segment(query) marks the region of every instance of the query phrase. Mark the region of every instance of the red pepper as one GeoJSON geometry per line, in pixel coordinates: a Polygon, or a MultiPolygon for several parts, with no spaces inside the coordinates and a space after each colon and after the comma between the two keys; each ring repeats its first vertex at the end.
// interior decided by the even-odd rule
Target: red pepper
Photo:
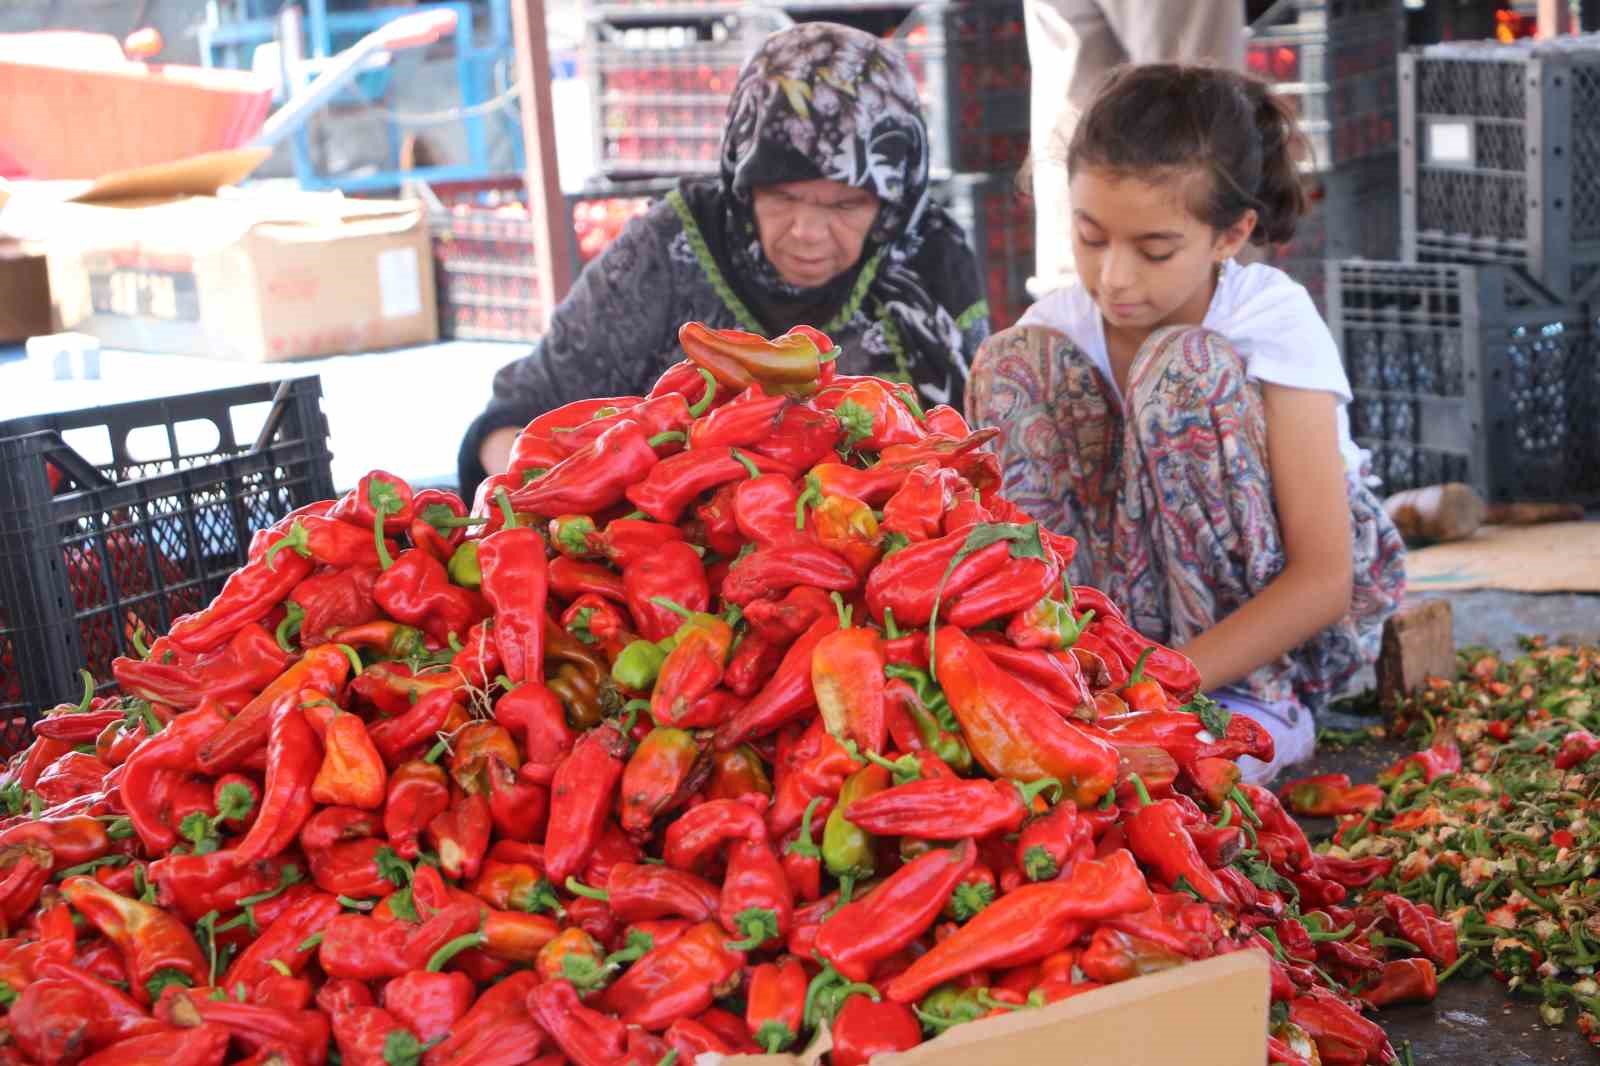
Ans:
{"type": "Polygon", "coordinates": [[[167,637],[176,648],[191,652],[205,652],[227,643],[242,628],[266,617],[313,569],[313,562],[297,555],[277,557],[270,563],[263,560],[249,562],[230,574],[217,596],[201,611],[183,616],[174,622],[167,637]]]}
{"type": "Polygon", "coordinates": [[[668,523],[676,522],[690,502],[707,490],[744,478],[760,476],[752,471],[790,473],[774,461],[759,455],[748,455],[738,450],[724,446],[692,449],[670,457],[656,464],[642,481],[628,487],[626,496],[635,506],[657,520],[668,523]]]}
{"type": "Polygon", "coordinates": [[[623,830],[639,840],[648,836],[655,820],[661,815],[682,806],[703,782],[709,767],[704,751],[693,735],[685,730],[668,727],[658,727],[645,736],[629,760],[622,776],[619,820],[623,830]]]}
{"type": "Polygon", "coordinates": [[[178,1030],[166,1029],[118,1041],[81,1060],[80,1066],[166,1066],[179,1061],[187,1066],[222,1066],[227,1054],[230,1035],[226,1028],[213,1024],[203,1024],[194,1028],[178,1030]]]}
{"type": "Polygon", "coordinates": [[[690,449],[697,450],[724,447],[741,447],[757,444],[772,436],[784,409],[794,401],[781,394],[768,396],[759,385],[754,385],[728,402],[696,420],[689,430],[688,439],[690,449]]]}
{"type": "Polygon", "coordinates": [[[1376,785],[1353,786],[1347,774],[1325,774],[1290,781],[1279,788],[1278,795],[1296,815],[1318,817],[1334,817],[1347,814],[1358,814],[1376,810],[1384,804],[1385,792],[1376,785]]]}
{"type": "Polygon", "coordinates": [[[832,1048],[829,1061],[836,1066],[863,1066],[875,1056],[909,1050],[922,1042],[921,1024],[910,1008],[898,1002],[876,1000],[863,995],[854,995],[846,999],[832,1025],[832,1048]]]}
{"type": "Polygon", "coordinates": [[[591,419],[578,425],[556,429],[550,435],[553,442],[570,454],[591,443],[612,426],[625,419],[637,423],[647,436],[686,430],[694,417],[690,405],[681,393],[667,393],[627,405],[609,413],[599,412],[591,419]]]}
{"type": "Polygon", "coordinates": [[[427,1054],[426,1062],[443,1066],[501,1065],[509,1053],[515,1053],[511,1064],[529,1062],[545,1044],[547,1038],[557,1040],[555,1029],[549,1029],[533,1012],[533,992],[539,985],[538,975],[529,969],[513,973],[484,992],[455,1026],[452,1035],[427,1054]]]}
{"type": "Polygon", "coordinates": [[[69,904],[121,950],[128,970],[134,996],[142,1002],[150,1002],[159,996],[162,987],[173,981],[191,984],[205,984],[209,970],[193,937],[180,919],[156,907],[121,896],[107,889],[92,877],[76,876],[67,878],[61,885],[61,892],[69,904]]]}
{"type": "Polygon", "coordinates": [[[652,1031],[661,1031],[678,1019],[697,1015],[737,984],[743,965],[743,954],[724,945],[728,934],[714,921],[699,924],[673,941],[644,955],[598,997],[597,1005],[620,1016],[622,1022],[652,1031]]]}
{"type": "Polygon", "coordinates": [[[1150,907],[1152,896],[1131,854],[1119,851],[1104,861],[1090,860],[1079,863],[1067,879],[1024,885],[996,900],[888,983],[884,991],[890,999],[903,1004],[916,1001],[934,986],[976,970],[1020,965],[1046,957],[1075,941],[1089,923],[1150,907]]]}
{"type": "Polygon", "coordinates": [[[469,524],[467,505],[456,492],[438,489],[425,489],[415,493],[413,500],[413,516],[407,531],[413,546],[423,550],[445,564],[464,538],[469,524]]]}
{"type": "Polygon", "coordinates": [[[1454,924],[1435,916],[1430,905],[1414,903],[1397,894],[1390,893],[1383,896],[1383,904],[1386,914],[1401,936],[1413,943],[1425,955],[1441,967],[1448,967],[1454,964],[1460,955],[1454,924]]]}
{"type": "Polygon", "coordinates": [[[746,699],[755,694],[780,666],[787,644],[775,641],[752,630],[746,633],[729,658],[723,676],[723,682],[731,692],[746,699]]]}
{"type": "Polygon", "coordinates": [[[795,517],[800,495],[792,479],[782,474],[765,474],[736,483],[732,493],[732,514],[738,534],[760,547],[774,547],[805,540],[807,535],[804,529],[797,530],[795,517]]]}
{"type": "Polygon", "coordinates": [[[692,548],[684,542],[667,542],[624,569],[623,577],[629,610],[640,634],[647,640],[660,641],[676,633],[682,620],[678,613],[653,602],[656,597],[662,597],[691,612],[704,612],[710,604],[710,593],[703,564],[692,548]]]}
{"type": "Polygon", "coordinates": [[[552,779],[560,762],[573,747],[576,737],[568,725],[560,700],[541,682],[534,680],[517,686],[502,696],[494,705],[494,720],[514,734],[520,742],[527,759],[519,772],[525,778],[538,784],[548,784],[552,779]]]}
{"type": "Polygon", "coordinates": [[[428,823],[428,832],[438,852],[441,868],[448,877],[469,879],[476,876],[488,847],[492,830],[492,819],[487,798],[481,793],[455,797],[450,805],[428,823]]]}
{"type": "Polygon", "coordinates": [[[900,393],[880,379],[867,377],[821,389],[810,401],[818,409],[832,413],[846,430],[845,446],[875,452],[892,445],[918,443],[925,435],[919,423],[920,412],[913,413],[900,393]]]}
{"type": "Polygon", "coordinates": [[[545,608],[548,589],[548,567],[543,541],[531,528],[503,529],[483,539],[479,548],[479,561],[483,576],[483,591],[495,611],[494,639],[506,674],[513,682],[543,679],[545,608]]]}
{"type": "Polygon", "coordinates": [[[623,501],[627,487],[643,480],[658,460],[649,435],[640,424],[630,419],[621,419],[592,442],[557,464],[532,483],[513,490],[509,498],[516,512],[552,517],[565,514],[595,514],[623,501]]]}
{"type": "Polygon", "coordinates": [[[960,492],[971,489],[955,471],[935,466],[913,468],[900,487],[883,506],[882,529],[887,533],[899,533],[913,544],[941,536],[946,514],[960,492]]]}
{"type": "Polygon", "coordinates": [[[873,570],[866,584],[866,602],[874,618],[882,622],[886,611],[892,611],[896,623],[903,627],[927,626],[933,616],[936,604],[949,603],[984,579],[1006,567],[1012,545],[1005,541],[996,541],[975,549],[968,548],[974,530],[961,530],[936,539],[909,546],[889,556],[873,570]]]}
{"type": "Polygon", "coordinates": [[[595,547],[613,564],[625,570],[666,543],[682,541],[685,535],[677,526],[642,519],[621,518],[611,521],[595,538],[595,547]]]}
{"type": "Polygon", "coordinates": [[[859,579],[855,570],[845,559],[818,544],[799,542],[780,547],[757,549],[733,564],[722,586],[722,597],[725,602],[743,606],[759,599],[772,599],[798,585],[806,585],[826,590],[849,591],[856,587],[859,579]]]}
{"type": "MultiPolygon", "coordinates": [[[[123,792],[128,798],[128,816],[138,836],[151,853],[166,853],[178,842],[177,828],[163,820],[157,783],[173,773],[192,771],[206,742],[219,735],[229,722],[215,705],[207,703],[197,709],[178,716],[157,735],[146,740],[129,757],[123,768],[123,792]]],[[[0,836],[0,843],[11,843],[6,837],[0,836]]]]}
{"type": "Polygon", "coordinates": [[[1064,800],[1045,813],[1029,821],[1023,828],[1016,845],[1017,864],[1030,881],[1052,880],[1069,873],[1077,862],[1092,856],[1094,850],[1093,827],[1088,820],[1080,816],[1075,804],[1064,800]]]}
{"type": "Polygon", "coordinates": [[[603,890],[596,890],[569,878],[565,887],[579,895],[605,901],[618,922],[633,923],[663,918],[681,918],[697,922],[714,917],[718,911],[720,900],[717,887],[694,874],[664,866],[625,862],[612,865],[603,890]]]}
{"type": "Polygon", "coordinates": [[[723,676],[724,665],[733,641],[733,631],[727,622],[715,616],[687,611],[687,620],[675,633],[676,644],[661,664],[650,701],[650,713],[657,723],[668,725],[685,724],[693,703],[717,687],[723,676]]]}
{"type": "Polygon", "coordinates": [[[1145,638],[1130,626],[1116,618],[1098,614],[1088,631],[1115,652],[1124,666],[1131,670],[1144,658],[1144,675],[1157,682],[1180,703],[1187,702],[1199,691],[1201,683],[1199,671],[1187,657],[1176,651],[1145,638]]]}
{"type": "Polygon", "coordinates": [[[1334,994],[1317,987],[1303,989],[1289,1004],[1289,1020],[1307,1032],[1315,1042],[1322,1062],[1335,1066],[1368,1062],[1389,1062],[1395,1059],[1382,1028],[1366,1019],[1334,994]]]}
{"type": "Polygon", "coordinates": [[[276,704],[271,713],[267,776],[257,817],[250,830],[234,849],[241,862],[252,862],[273,857],[291,844],[315,806],[310,791],[322,765],[316,738],[299,707],[299,696],[287,695],[276,704]]]}
{"type": "Polygon", "coordinates": [[[1183,882],[1210,902],[1225,906],[1229,901],[1228,893],[1202,858],[1189,832],[1181,808],[1174,800],[1162,800],[1152,803],[1147,800],[1126,822],[1127,840],[1135,855],[1175,889],[1183,882]]]}
{"type": "Polygon", "coordinates": [[[775,1054],[788,1048],[798,1039],[802,1028],[804,999],[809,981],[802,963],[792,956],[786,956],[775,962],[762,963],[751,970],[746,993],[745,1023],[757,1044],[769,1054],[775,1054]]]}
{"type": "Polygon", "coordinates": [[[1382,972],[1376,984],[1361,990],[1360,995],[1371,1006],[1378,1008],[1397,1003],[1429,1003],[1437,996],[1437,976],[1433,962],[1424,958],[1410,958],[1390,961],[1383,964],[1382,972]]]}
{"type": "Polygon", "coordinates": [[[1014,832],[1030,814],[1035,797],[1046,788],[1060,789],[1060,783],[1048,777],[1024,786],[1007,780],[955,780],[945,777],[929,777],[897,785],[853,802],[846,813],[852,823],[871,834],[883,836],[904,836],[928,840],[952,840],[1014,832]]]}
{"type": "Polygon", "coordinates": [[[692,871],[702,868],[716,851],[725,845],[737,841],[767,840],[766,827],[759,811],[751,804],[737,800],[714,800],[692,808],[672,822],[665,835],[662,856],[667,865],[680,870],[692,871]]]}
{"type": "Polygon", "coordinates": [[[207,696],[225,705],[240,706],[287,667],[291,658],[278,645],[271,632],[259,624],[248,624],[240,628],[223,647],[196,657],[175,654],[173,663],[163,663],[157,655],[143,661],[120,656],[112,661],[113,675],[122,691],[154,703],[164,703],[191,710],[207,696]]]}
{"type": "Polygon", "coordinates": [[[1565,770],[1581,765],[1600,753],[1600,739],[1582,728],[1566,733],[1554,762],[1556,769],[1565,770]]]}
{"type": "Polygon", "coordinates": [[[322,804],[342,804],[367,809],[381,809],[386,795],[387,773],[382,759],[361,718],[354,714],[336,713],[328,725],[323,737],[324,755],[310,791],[312,801],[322,804]]]}
{"type": "MultiPolygon", "coordinates": [[[[269,921],[264,921],[262,933],[231,964],[222,980],[223,988],[232,989],[241,985],[252,992],[278,970],[271,964],[276,961],[298,974],[308,965],[315,953],[312,948],[304,946],[308,938],[319,932],[343,912],[334,895],[301,889],[299,895],[284,894],[291,900],[287,907],[269,921]]],[[[261,912],[263,905],[257,905],[257,913],[261,912]]]]}
{"type": "Polygon", "coordinates": [[[225,999],[215,1000],[196,995],[181,987],[164,996],[157,1009],[158,1016],[178,1027],[193,1027],[208,1023],[220,1025],[228,1030],[232,1040],[247,1050],[278,1049],[300,1056],[312,1066],[320,1066],[325,1060],[331,1036],[329,1019],[319,1010],[289,1010],[266,1005],[240,1003],[225,999]]]}
{"type": "MultiPolygon", "coordinates": [[[[881,961],[906,948],[933,925],[958,885],[975,868],[976,850],[969,838],[952,849],[933,849],[900,868],[864,899],[847,904],[823,922],[815,940],[816,950],[850,981],[865,981],[881,961]]],[[[854,822],[856,812],[863,800],[852,806],[851,817],[854,822]]]]}
{"type": "Polygon", "coordinates": [[[772,436],[751,446],[751,450],[797,470],[808,469],[825,459],[833,458],[836,446],[843,440],[844,430],[837,418],[808,406],[799,404],[789,406],[780,416],[772,436]]]}
{"type": "Polygon", "coordinates": [[[1273,740],[1264,728],[1246,715],[1230,714],[1226,728],[1221,735],[1210,734],[1211,740],[1202,739],[1201,734],[1207,732],[1204,721],[1197,715],[1184,711],[1151,711],[1102,718],[1097,724],[1104,728],[1109,739],[1120,747],[1127,745],[1148,746],[1165,750],[1183,767],[1189,767],[1202,758],[1236,758],[1246,754],[1269,762],[1273,753],[1273,740]]]}
{"type": "Polygon", "coordinates": [[[766,735],[813,707],[815,702],[811,671],[813,653],[823,639],[838,628],[837,614],[830,614],[817,619],[789,649],[772,678],[755,696],[717,729],[715,743],[717,750],[729,750],[752,738],[766,735]]]}
{"type": "Polygon", "coordinates": [[[576,561],[564,556],[558,556],[549,563],[549,588],[563,601],[572,601],[585,594],[592,594],[605,597],[616,602],[624,602],[626,595],[620,575],[603,565],[576,561]]]}
{"type": "Polygon", "coordinates": [[[942,627],[937,638],[938,677],[975,758],[994,776],[1029,781],[1051,776],[1065,785],[1068,797],[1081,806],[1094,804],[1117,779],[1117,752],[1110,744],[1088,734],[1033,698],[1017,681],[1000,670],[958,627],[942,627]]]}
{"type": "Polygon", "coordinates": [[[551,783],[550,815],[545,844],[546,871],[552,881],[560,885],[582,867],[610,809],[624,770],[627,741],[612,725],[606,724],[584,734],[557,768],[551,783]]]}
{"type": "Polygon", "coordinates": [[[368,730],[370,738],[388,765],[397,765],[407,759],[416,749],[442,730],[460,704],[457,691],[452,687],[438,687],[417,698],[415,705],[403,713],[374,723],[368,730]]]}
{"type": "MultiPolygon", "coordinates": [[[[558,980],[538,984],[527,993],[526,1010],[538,1027],[577,1066],[613,1066],[626,1060],[629,1029],[617,1018],[585,1006],[570,981],[558,980]]],[[[457,1059],[465,1066],[466,1060],[457,1059]]]]}
{"type": "Polygon", "coordinates": [[[264,688],[219,731],[203,740],[197,753],[184,768],[215,774],[234,768],[247,757],[267,746],[274,708],[287,695],[299,696],[306,690],[316,690],[321,696],[330,698],[342,688],[351,671],[350,653],[334,645],[322,645],[310,650],[297,662],[264,688]]]}
{"type": "Polygon", "coordinates": [[[763,835],[762,839],[738,840],[730,846],[719,907],[719,916],[723,927],[739,941],[731,946],[741,950],[757,950],[774,941],[781,942],[789,933],[793,912],[793,897],[784,868],[763,835]]]}
{"type": "Polygon", "coordinates": [[[1440,777],[1449,774],[1459,773],[1461,769],[1461,754],[1452,740],[1446,739],[1437,742],[1430,748],[1407,756],[1399,760],[1381,773],[1378,778],[1379,784],[1387,786],[1393,783],[1409,771],[1412,776],[1421,776],[1426,783],[1430,784],[1440,777]]]}
{"type": "Polygon", "coordinates": [[[753,634],[762,636],[785,648],[808,629],[820,618],[835,616],[836,610],[828,592],[808,585],[801,585],[790,589],[781,600],[758,600],[746,605],[743,617],[753,634]]]}
{"type": "Polygon", "coordinates": [[[880,753],[884,750],[887,728],[885,701],[885,658],[882,640],[876,630],[866,627],[850,627],[847,610],[840,629],[824,636],[816,645],[811,657],[811,679],[817,705],[824,722],[834,735],[854,741],[860,750],[880,753]]]}
{"type": "Polygon", "coordinates": [[[1090,611],[1079,614],[1071,603],[1059,601],[1050,596],[1043,596],[1032,604],[1016,613],[1005,628],[1006,639],[1016,647],[1061,650],[1075,647],[1086,626],[1093,620],[1094,612],[1090,611]]]}
{"type": "Polygon", "coordinates": [[[1002,643],[984,641],[983,652],[997,666],[1011,675],[1037,697],[1065,717],[1093,720],[1096,714],[1093,699],[1077,659],[1069,652],[1014,648],[1002,643]]]}

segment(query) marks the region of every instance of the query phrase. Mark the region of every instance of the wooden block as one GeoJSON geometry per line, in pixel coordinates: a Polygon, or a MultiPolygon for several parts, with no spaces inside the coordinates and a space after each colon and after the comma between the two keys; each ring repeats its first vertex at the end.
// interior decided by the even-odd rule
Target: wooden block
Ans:
{"type": "Polygon", "coordinates": [[[1386,709],[1394,707],[1403,696],[1416,690],[1429,676],[1453,678],[1456,670],[1452,608],[1447,600],[1431,600],[1414,606],[1403,608],[1388,619],[1383,629],[1380,653],[1376,668],[1380,704],[1386,709]]]}

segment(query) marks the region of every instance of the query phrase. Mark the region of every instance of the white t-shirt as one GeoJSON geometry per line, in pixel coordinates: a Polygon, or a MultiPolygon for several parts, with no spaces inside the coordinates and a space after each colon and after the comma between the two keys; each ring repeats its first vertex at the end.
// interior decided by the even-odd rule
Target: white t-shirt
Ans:
{"type": "MultiPolygon", "coordinates": [[[[1352,440],[1346,406],[1353,397],[1336,344],[1305,289],[1282,271],[1265,264],[1240,265],[1228,259],[1202,325],[1228,338],[1244,360],[1248,378],[1293,387],[1331,392],[1338,398],[1337,423],[1339,446],[1348,473],[1359,474],[1365,455],[1352,440]]],[[[1062,333],[1093,360],[1114,392],[1120,396],[1110,364],[1102,316],[1085,288],[1077,283],[1044,296],[1024,313],[1017,325],[1046,327],[1062,333]]]]}

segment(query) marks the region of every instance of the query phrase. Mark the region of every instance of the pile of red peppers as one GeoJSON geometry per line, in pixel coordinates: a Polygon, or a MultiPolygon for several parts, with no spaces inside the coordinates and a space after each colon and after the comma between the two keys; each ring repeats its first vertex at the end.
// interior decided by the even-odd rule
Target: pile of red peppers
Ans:
{"type": "MultiPolygon", "coordinates": [[[[1270,791],[1240,783],[1239,756],[1271,757],[1269,735],[1203,698],[1193,663],[1140,635],[1104,595],[1065,578],[1075,547],[1004,499],[997,457],[950,407],[922,411],[906,385],[836,373],[828,338],[804,327],[774,340],[689,324],[679,334],[686,357],[646,395],[585,400],[534,419],[518,437],[509,471],[485,483],[473,505],[376,470],[340,499],[305,507],[260,533],[215,600],[113,668],[120,694],[53,708],[0,779],[0,1063],[344,1065],[688,1064],[699,1054],[826,1048],[836,1066],[911,1047],[965,1021],[1040,1007],[1099,987],[1223,953],[1260,950],[1272,960],[1271,1063],[1392,1063],[1396,1055],[1347,986],[1370,969],[1349,947],[1345,891],[1373,879],[1370,869],[1321,857],[1270,791]]],[[[1396,905],[1399,931],[1421,920],[1396,905]]]]}

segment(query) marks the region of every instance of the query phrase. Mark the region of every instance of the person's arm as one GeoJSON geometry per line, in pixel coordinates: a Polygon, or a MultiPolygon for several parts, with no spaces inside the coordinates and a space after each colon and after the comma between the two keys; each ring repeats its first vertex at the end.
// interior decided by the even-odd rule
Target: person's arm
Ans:
{"type": "Polygon", "coordinates": [[[594,263],[590,264],[552,314],[548,329],[530,354],[503,367],[495,376],[491,402],[467,431],[459,459],[463,491],[470,493],[469,478],[481,466],[482,476],[504,471],[516,433],[534,417],[573,401],[596,395],[642,393],[662,370],[661,357],[675,345],[674,299],[666,230],[675,224],[675,216],[658,217],[659,205],[644,217],[632,220],[594,263]]]}
{"type": "Polygon", "coordinates": [[[1274,500],[1286,557],[1284,570],[1252,599],[1181,649],[1197,664],[1206,690],[1234,682],[1300,644],[1342,617],[1349,610],[1352,584],[1351,524],[1344,466],[1338,444],[1336,418],[1338,398],[1328,392],[1261,383],[1266,422],[1268,456],[1274,500]]]}

